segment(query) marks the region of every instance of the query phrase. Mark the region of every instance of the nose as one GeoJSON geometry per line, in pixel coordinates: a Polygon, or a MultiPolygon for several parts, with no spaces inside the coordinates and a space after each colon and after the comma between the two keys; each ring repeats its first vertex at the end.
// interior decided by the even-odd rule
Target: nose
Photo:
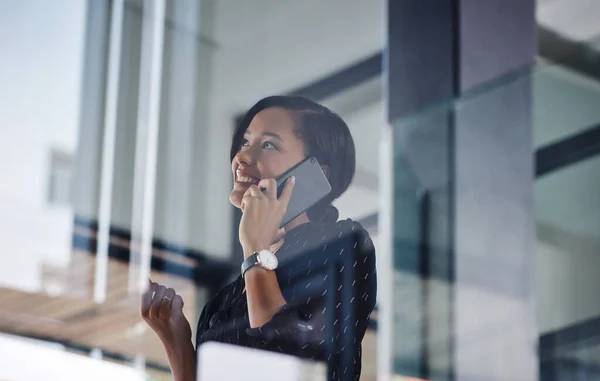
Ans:
{"type": "Polygon", "coordinates": [[[245,149],[243,149],[238,152],[235,158],[240,165],[245,166],[251,166],[255,164],[256,158],[254,153],[252,147],[248,147],[245,149]]]}

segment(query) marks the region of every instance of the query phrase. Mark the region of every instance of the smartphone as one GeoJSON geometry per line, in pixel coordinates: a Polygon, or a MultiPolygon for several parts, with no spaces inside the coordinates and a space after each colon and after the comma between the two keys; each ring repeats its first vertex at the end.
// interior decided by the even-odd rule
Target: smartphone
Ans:
{"type": "Polygon", "coordinates": [[[311,207],[327,196],[331,191],[331,187],[323,170],[317,159],[313,157],[308,157],[287,171],[277,179],[277,197],[279,198],[287,180],[290,176],[295,176],[295,184],[287,210],[282,220],[280,227],[284,226],[311,207]]]}

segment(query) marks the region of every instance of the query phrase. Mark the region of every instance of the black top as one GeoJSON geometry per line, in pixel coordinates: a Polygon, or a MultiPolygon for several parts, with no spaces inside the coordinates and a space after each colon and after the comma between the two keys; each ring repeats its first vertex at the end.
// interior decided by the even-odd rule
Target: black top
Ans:
{"type": "Polygon", "coordinates": [[[272,319],[261,327],[251,329],[249,325],[247,300],[243,290],[244,282],[241,276],[225,287],[203,308],[198,324],[196,346],[210,340],[285,353],[309,359],[326,360],[334,367],[333,380],[359,380],[361,368],[361,342],[366,331],[369,318],[376,301],[375,250],[369,235],[359,224],[349,219],[335,223],[306,223],[286,233],[284,244],[276,253],[280,266],[275,270],[282,292],[287,303],[272,319]],[[329,280],[331,272],[327,272],[328,261],[336,259],[335,255],[354,256],[347,266],[341,265],[329,280]],[[327,292],[334,292],[338,302],[334,313],[327,312],[327,292]],[[337,347],[335,363],[326,350],[337,347]],[[318,263],[322,257],[324,263],[318,263]]]}

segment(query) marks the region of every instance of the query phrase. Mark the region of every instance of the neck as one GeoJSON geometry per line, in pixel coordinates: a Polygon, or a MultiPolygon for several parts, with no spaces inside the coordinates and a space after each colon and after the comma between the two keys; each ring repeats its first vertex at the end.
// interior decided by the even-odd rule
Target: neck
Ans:
{"type": "Polygon", "coordinates": [[[279,231],[278,235],[273,243],[270,248],[271,252],[275,253],[279,249],[283,243],[285,239],[285,234],[289,231],[303,224],[310,222],[309,218],[307,216],[305,212],[283,227],[283,229],[279,231]]]}
{"type": "Polygon", "coordinates": [[[311,222],[310,221],[306,213],[306,211],[299,216],[294,219],[284,226],[284,230],[286,233],[291,230],[305,223],[311,222]]]}

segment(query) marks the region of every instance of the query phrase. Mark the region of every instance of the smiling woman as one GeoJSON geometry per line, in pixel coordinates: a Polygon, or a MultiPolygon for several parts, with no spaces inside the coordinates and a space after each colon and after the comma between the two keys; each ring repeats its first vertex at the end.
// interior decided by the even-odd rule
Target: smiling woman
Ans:
{"type": "Polygon", "coordinates": [[[232,170],[234,178],[234,187],[230,195],[230,202],[240,209],[242,198],[251,185],[256,184],[263,179],[276,178],[305,157],[305,149],[304,142],[297,136],[295,124],[289,111],[279,107],[271,107],[259,111],[252,120],[240,139],[234,143],[238,148],[232,162],[232,170]]]}
{"type": "MultiPolygon", "coordinates": [[[[234,133],[231,148],[231,162],[234,185],[230,195],[231,204],[243,211],[239,227],[239,236],[244,255],[239,278],[223,288],[204,308],[198,323],[196,347],[207,341],[216,341],[280,352],[305,358],[327,360],[331,367],[331,380],[358,380],[361,370],[361,345],[376,298],[375,250],[367,232],[356,222],[349,220],[338,221],[338,210],[330,204],[347,189],[353,179],[355,168],[355,151],[353,139],[345,122],[330,110],[305,98],[276,96],[261,100],[249,110],[234,133]],[[295,185],[293,176],[287,181],[281,195],[277,197],[275,179],[308,156],[315,157],[321,165],[331,186],[331,193],[280,229],[280,225],[295,185]],[[352,273],[351,292],[342,289],[341,276],[332,283],[315,271],[326,263],[331,255],[352,255],[355,262],[348,274],[352,273]],[[334,321],[327,321],[325,298],[328,292],[335,294],[340,301],[336,307],[340,311],[354,310],[355,319],[335,314],[334,321]],[[327,343],[354,343],[336,346],[341,352],[327,353],[327,343]],[[314,263],[313,259],[315,252],[324,257],[324,263],[314,263]],[[330,328],[334,326],[339,334],[329,336],[330,328]],[[303,285],[302,292],[297,291],[297,285],[303,285]],[[298,277],[299,268],[303,275],[298,277]]],[[[164,344],[175,380],[194,380],[196,361],[189,323],[182,313],[183,299],[172,289],[153,283],[143,300],[142,314],[164,344]]]]}

